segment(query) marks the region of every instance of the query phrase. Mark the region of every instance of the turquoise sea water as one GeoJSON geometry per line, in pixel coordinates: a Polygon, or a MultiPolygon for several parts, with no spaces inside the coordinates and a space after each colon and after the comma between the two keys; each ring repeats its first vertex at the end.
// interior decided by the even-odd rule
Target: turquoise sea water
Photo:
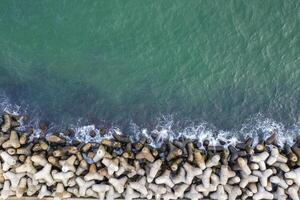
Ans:
{"type": "Polygon", "coordinates": [[[186,1],[176,0],[154,1],[28,1],[0,0],[0,91],[14,104],[25,106],[31,111],[38,111],[42,119],[61,124],[74,124],[81,118],[84,124],[115,123],[122,127],[132,122],[140,126],[152,127],[157,119],[167,115],[180,124],[187,121],[198,122],[206,122],[224,130],[229,130],[238,127],[248,119],[260,114],[265,118],[270,118],[287,125],[297,123],[300,111],[300,1],[293,0],[215,1],[186,1]]]}

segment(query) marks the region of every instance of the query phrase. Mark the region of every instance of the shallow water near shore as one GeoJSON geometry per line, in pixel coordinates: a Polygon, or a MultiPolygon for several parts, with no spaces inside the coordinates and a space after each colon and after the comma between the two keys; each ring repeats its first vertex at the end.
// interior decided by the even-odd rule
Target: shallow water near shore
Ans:
{"type": "Polygon", "coordinates": [[[132,133],[159,131],[163,135],[184,135],[190,137],[203,137],[207,132],[222,136],[225,131],[227,136],[251,134],[267,134],[274,128],[279,129],[287,137],[297,135],[299,130],[297,125],[300,112],[300,70],[299,11],[300,5],[298,1],[204,1],[200,2],[166,1],[164,3],[132,1],[87,2],[63,1],[58,2],[48,1],[39,2],[35,1],[1,1],[0,6],[0,90],[3,95],[3,108],[27,113],[32,117],[31,121],[45,120],[53,123],[53,128],[62,129],[70,126],[84,131],[94,124],[96,129],[102,126],[109,128],[117,127],[125,132],[132,133]]]}

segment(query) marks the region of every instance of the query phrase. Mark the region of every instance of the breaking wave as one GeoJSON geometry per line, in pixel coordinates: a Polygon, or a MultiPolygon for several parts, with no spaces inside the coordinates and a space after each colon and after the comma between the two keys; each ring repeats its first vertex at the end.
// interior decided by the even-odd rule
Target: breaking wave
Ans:
{"type": "MultiPolygon", "coordinates": [[[[130,122],[128,135],[132,141],[137,141],[142,137],[146,137],[151,140],[151,145],[158,147],[165,141],[172,141],[178,139],[188,139],[197,141],[200,147],[203,143],[203,141],[208,140],[211,145],[221,145],[220,140],[224,146],[233,145],[248,137],[252,137],[254,140],[254,145],[270,136],[274,131],[277,132],[277,140],[279,145],[282,146],[285,144],[292,144],[300,135],[300,124],[295,124],[291,126],[287,127],[283,124],[272,119],[264,117],[262,114],[258,114],[250,118],[238,128],[231,130],[222,130],[217,128],[206,122],[197,123],[193,122],[187,122],[185,126],[179,126],[177,122],[172,115],[161,116],[157,118],[156,125],[152,128],[148,128],[142,127],[133,122],[130,122]]],[[[22,115],[21,121],[20,131],[26,130],[26,128],[31,127],[34,129],[33,138],[39,137],[41,132],[39,128],[39,124],[41,119],[40,111],[30,109],[25,106],[16,105],[11,103],[8,97],[2,94],[0,97],[0,111],[3,113],[9,113],[15,115],[22,115]],[[29,120],[26,116],[30,115],[29,120]]],[[[77,123],[69,127],[74,131],[74,136],[66,140],[70,142],[75,139],[84,142],[99,142],[105,138],[112,138],[114,134],[123,134],[122,126],[114,125],[106,129],[106,134],[102,136],[100,128],[93,124],[87,125],[82,125],[80,119],[77,123]],[[90,132],[95,132],[94,136],[91,136],[90,132]]],[[[50,124],[46,134],[50,134],[58,130],[62,131],[61,126],[54,124],[50,124]]],[[[64,135],[61,131],[60,135],[64,135]]]]}

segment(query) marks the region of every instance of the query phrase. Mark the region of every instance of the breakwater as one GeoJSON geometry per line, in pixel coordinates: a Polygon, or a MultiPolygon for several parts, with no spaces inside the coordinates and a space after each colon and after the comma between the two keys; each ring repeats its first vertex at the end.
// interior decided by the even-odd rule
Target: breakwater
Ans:
{"type": "Polygon", "coordinates": [[[3,199],[25,198],[30,197],[34,199],[60,199],[77,198],[110,199],[225,199],[299,199],[300,175],[300,142],[296,140],[293,145],[279,145],[276,132],[271,133],[269,137],[254,144],[251,137],[245,138],[243,142],[239,142],[233,145],[224,146],[225,141],[219,141],[218,145],[211,144],[208,140],[199,145],[196,141],[184,138],[164,142],[160,147],[151,147],[149,138],[143,136],[137,142],[133,142],[125,135],[116,132],[111,139],[104,139],[100,142],[94,143],[87,143],[75,140],[67,141],[66,137],[72,137],[72,130],[65,131],[66,138],[56,133],[46,135],[47,124],[40,124],[40,138],[31,137],[33,130],[29,128],[23,131],[19,130],[19,116],[5,113],[2,120],[0,141],[1,149],[0,185],[1,189],[0,196],[3,199]]]}

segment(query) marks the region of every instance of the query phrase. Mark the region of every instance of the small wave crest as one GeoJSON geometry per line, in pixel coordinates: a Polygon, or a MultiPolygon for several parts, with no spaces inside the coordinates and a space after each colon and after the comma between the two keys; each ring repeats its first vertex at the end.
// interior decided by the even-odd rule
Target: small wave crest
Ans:
{"type": "MultiPolygon", "coordinates": [[[[212,145],[225,145],[223,146],[233,145],[244,140],[245,138],[250,137],[254,139],[254,145],[267,138],[275,131],[277,134],[277,140],[279,145],[282,146],[285,144],[292,144],[300,135],[300,124],[295,124],[289,127],[286,127],[281,123],[269,118],[264,117],[261,113],[255,116],[250,118],[244,123],[237,128],[232,130],[222,130],[217,128],[206,122],[197,123],[193,122],[185,123],[185,126],[178,126],[179,123],[174,119],[172,115],[159,116],[156,121],[155,126],[151,128],[147,128],[140,126],[134,122],[130,122],[130,130],[128,134],[129,138],[133,141],[137,141],[142,137],[146,137],[150,140],[152,146],[158,147],[166,141],[171,141],[181,139],[187,139],[197,141],[200,147],[206,139],[212,145]]],[[[39,112],[35,111],[28,112],[29,108],[20,105],[12,104],[8,97],[2,94],[0,96],[0,110],[10,114],[23,116],[30,115],[30,120],[22,120],[25,118],[21,116],[21,125],[19,129],[23,131],[30,127],[34,129],[32,137],[36,138],[40,136],[41,132],[39,128],[40,118],[39,112]]],[[[73,138],[67,137],[67,140],[70,142],[75,139],[84,142],[99,142],[104,139],[109,139],[113,137],[113,134],[123,135],[122,128],[117,125],[107,128],[105,135],[99,133],[102,131],[93,124],[87,125],[81,125],[80,119],[77,124],[69,126],[74,132],[73,138]],[[92,137],[90,132],[96,133],[92,137]]],[[[50,124],[47,133],[49,134],[60,127],[54,124],[50,124]]],[[[64,135],[61,131],[60,135],[64,135]]]]}

